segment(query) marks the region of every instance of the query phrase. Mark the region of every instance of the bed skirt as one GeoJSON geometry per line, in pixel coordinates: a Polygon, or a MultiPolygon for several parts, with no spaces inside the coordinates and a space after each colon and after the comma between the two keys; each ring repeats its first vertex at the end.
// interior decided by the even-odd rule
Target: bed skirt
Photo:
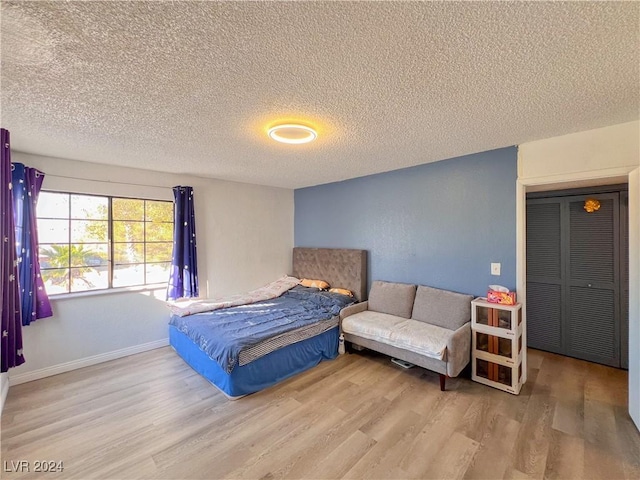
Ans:
{"type": "Polygon", "coordinates": [[[233,399],[265,389],[283,380],[314,367],[322,361],[336,358],[338,343],[339,329],[336,327],[318,335],[278,349],[243,366],[236,366],[229,375],[187,336],[170,324],[169,329],[169,338],[171,346],[193,369],[222,391],[228,398],[233,399]]]}

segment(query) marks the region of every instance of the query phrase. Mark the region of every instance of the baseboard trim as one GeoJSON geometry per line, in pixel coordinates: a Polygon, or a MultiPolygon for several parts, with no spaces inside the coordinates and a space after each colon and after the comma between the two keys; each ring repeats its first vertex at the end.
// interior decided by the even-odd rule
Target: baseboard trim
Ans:
{"type": "Polygon", "coordinates": [[[84,358],[20,374],[14,375],[10,375],[8,383],[12,386],[40,379],[97,364],[159,348],[169,345],[169,339],[163,339],[118,350],[84,358]]]}

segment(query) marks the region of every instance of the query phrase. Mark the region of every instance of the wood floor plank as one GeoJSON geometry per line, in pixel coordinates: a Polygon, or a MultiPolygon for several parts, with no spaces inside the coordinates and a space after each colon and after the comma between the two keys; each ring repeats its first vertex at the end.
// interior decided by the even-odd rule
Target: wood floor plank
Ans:
{"type": "Polygon", "coordinates": [[[407,450],[400,462],[399,466],[407,473],[407,478],[423,478],[423,475],[437,459],[441,447],[451,437],[473,401],[471,396],[460,395],[456,392],[450,392],[445,402],[431,414],[427,423],[416,437],[413,443],[407,450]]]}
{"type": "Polygon", "coordinates": [[[464,479],[483,478],[503,478],[505,474],[510,467],[513,450],[521,425],[518,421],[499,414],[494,414],[491,418],[491,422],[487,425],[488,429],[484,435],[479,439],[480,445],[476,452],[468,468],[464,474],[464,479]]]}
{"type": "Polygon", "coordinates": [[[475,440],[481,442],[488,432],[495,420],[495,418],[498,413],[495,409],[496,405],[495,399],[490,396],[482,396],[476,401],[472,403],[463,417],[459,426],[456,431],[467,437],[475,440]]]}
{"type": "Polygon", "coordinates": [[[347,414],[340,410],[329,410],[322,413],[309,422],[298,426],[281,438],[272,443],[268,440],[260,444],[252,445],[251,450],[255,453],[243,466],[228,473],[228,477],[235,478],[262,478],[270,473],[276,466],[280,469],[288,470],[288,466],[294,464],[297,457],[306,449],[309,444],[313,444],[315,438],[331,428],[332,424],[343,419],[347,414]]]}
{"type": "Polygon", "coordinates": [[[389,401],[382,397],[375,401],[365,404],[360,404],[359,408],[346,416],[343,421],[334,423],[331,427],[315,438],[312,445],[300,453],[287,467],[286,473],[281,469],[275,469],[271,472],[274,476],[293,479],[313,476],[314,472],[321,471],[320,465],[328,455],[332,455],[338,445],[345,441],[355,431],[362,431],[362,425],[369,423],[372,419],[383,415],[390,407],[389,401]]]}
{"type": "Polygon", "coordinates": [[[616,423],[616,429],[618,436],[619,453],[621,457],[625,472],[625,478],[634,479],[640,479],[640,436],[627,410],[626,405],[619,405],[614,408],[616,423]]]}
{"type": "MultiPolygon", "coordinates": [[[[252,434],[252,430],[246,428],[247,421],[258,431],[268,431],[278,422],[294,421],[292,419],[296,414],[296,409],[302,405],[293,398],[286,398],[273,401],[244,412],[238,412],[232,419],[225,416],[214,422],[208,421],[199,422],[197,430],[191,432],[160,451],[153,453],[152,457],[157,467],[161,469],[171,465],[178,464],[186,458],[197,455],[207,455],[216,449],[216,444],[249,442],[255,438],[252,434]]],[[[169,434],[171,429],[162,429],[169,434]]]]}
{"type": "Polygon", "coordinates": [[[620,458],[616,455],[612,455],[612,451],[603,448],[599,445],[595,445],[585,440],[584,445],[584,471],[589,478],[625,479],[625,468],[620,458]]]}
{"type": "MultiPolygon", "coordinates": [[[[359,430],[356,431],[339,445],[317,465],[317,471],[321,472],[325,478],[342,478],[351,468],[354,465],[376,444],[375,440],[359,430]]],[[[313,475],[313,472],[308,473],[313,475]]]]}
{"type": "Polygon", "coordinates": [[[546,466],[556,401],[550,394],[559,368],[562,364],[555,355],[543,361],[536,378],[536,383],[531,391],[531,395],[527,404],[527,410],[522,420],[522,424],[515,443],[513,466],[515,470],[536,478],[543,478],[546,466]]]}
{"type": "Polygon", "coordinates": [[[552,428],[570,435],[581,437],[583,435],[584,419],[584,392],[587,373],[586,362],[581,362],[575,359],[566,357],[562,368],[557,376],[558,380],[554,385],[554,389],[550,394],[554,396],[556,400],[554,415],[552,423],[552,428]]]}
{"type": "Polygon", "coordinates": [[[415,438],[425,425],[427,418],[412,411],[404,411],[395,409],[393,417],[395,421],[389,430],[385,430],[384,435],[377,435],[377,443],[366,454],[361,457],[342,478],[349,479],[373,479],[406,478],[406,473],[398,467],[398,459],[402,457],[409,446],[414,442],[415,438]]]}
{"type": "MultiPolygon", "coordinates": [[[[385,410],[371,419],[360,427],[360,430],[378,442],[383,442],[388,435],[395,430],[399,422],[410,413],[416,413],[411,409],[406,406],[413,405],[422,402],[433,404],[436,396],[435,392],[425,394],[417,389],[405,389],[400,396],[395,397],[393,401],[388,402],[384,396],[383,398],[387,403],[385,410]]],[[[415,414],[411,416],[419,419],[424,416],[415,414]]]]}
{"type": "Polygon", "coordinates": [[[613,448],[617,443],[617,429],[614,408],[609,404],[588,398],[584,400],[584,438],[588,441],[596,445],[613,448]]]}
{"type": "Polygon", "coordinates": [[[569,435],[561,431],[554,430],[551,434],[549,450],[545,472],[545,479],[554,480],[580,480],[586,478],[584,467],[584,460],[585,452],[583,439],[575,436],[569,435]]]}
{"type": "Polygon", "coordinates": [[[479,446],[478,442],[463,435],[455,431],[442,445],[434,459],[428,466],[426,470],[422,472],[419,478],[424,479],[462,479],[472,460],[479,446]]]}
{"type": "MultiPolygon", "coordinates": [[[[232,402],[191,369],[169,347],[12,387],[2,414],[0,451],[4,467],[12,461],[63,460],[64,471],[47,473],[47,479],[148,479],[275,478],[304,479],[519,478],[523,479],[640,478],[640,434],[627,413],[627,372],[529,349],[528,381],[518,397],[474,382],[464,377],[447,381],[447,391],[440,392],[437,374],[415,367],[406,371],[392,364],[387,357],[372,353],[343,355],[262,392],[232,402]]],[[[12,471],[2,471],[2,479],[45,479],[41,472],[12,471]]]]}
{"type": "Polygon", "coordinates": [[[532,476],[526,473],[522,472],[516,468],[510,467],[505,474],[503,478],[505,480],[538,480],[543,477],[532,476]]]}

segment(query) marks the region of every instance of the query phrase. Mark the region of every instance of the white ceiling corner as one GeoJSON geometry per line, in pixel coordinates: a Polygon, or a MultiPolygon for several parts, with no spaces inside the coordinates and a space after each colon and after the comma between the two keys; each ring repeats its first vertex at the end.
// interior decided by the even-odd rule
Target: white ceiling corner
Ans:
{"type": "Polygon", "coordinates": [[[2,59],[1,86],[2,126],[11,130],[13,149],[28,153],[291,188],[331,182],[638,119],[640,108],[640,2],[42,2],[2,1],[1,21],[2,59]],[[319,139],[308,145],[280,145],[268,139],[265,129],[276,120],[301,119],[318,127],[319,139]]]}

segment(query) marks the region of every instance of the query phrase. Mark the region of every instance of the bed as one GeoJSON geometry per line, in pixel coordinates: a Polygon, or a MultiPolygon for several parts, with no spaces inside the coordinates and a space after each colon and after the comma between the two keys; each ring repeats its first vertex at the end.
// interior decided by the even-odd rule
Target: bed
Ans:
{"type": "Polygon", "coordinates": [[[339,309],[353,302],[366,300],[367,258],[365,250],[310,248],[295,247],[293,251],[293,277],[326,280],[331,286],[347,289],[353,292],[354,298],[348,299],[342,295],[324,292],[297,286],[276,299],[181,317],[172,316],[169,327],[169,338],[171,346],[194,370],[204,377],[232,400],[267,388],[283,380],[314,367],[322,361],[336,358],[339,333],[339,309]],[[256,343],[250,338],[235,338],[232,346],[211,346],[206,338],[200,337],[197,329],[202,325],[209,325],[237,315],[248,316],[246,323],[260,326],[277,317],[276,325],[267,328],[273,335],[256,343]],[[327,310],[331,312],[330,317],[317,320],[312,318],[306,306],[320,304],[325,318],[327,310]],[[265,313],[267,308],[272,308],[275,303],[283,309],[276,314],[265,313]],[[238,355],[226,359],[231,349],[238,355]]]}

